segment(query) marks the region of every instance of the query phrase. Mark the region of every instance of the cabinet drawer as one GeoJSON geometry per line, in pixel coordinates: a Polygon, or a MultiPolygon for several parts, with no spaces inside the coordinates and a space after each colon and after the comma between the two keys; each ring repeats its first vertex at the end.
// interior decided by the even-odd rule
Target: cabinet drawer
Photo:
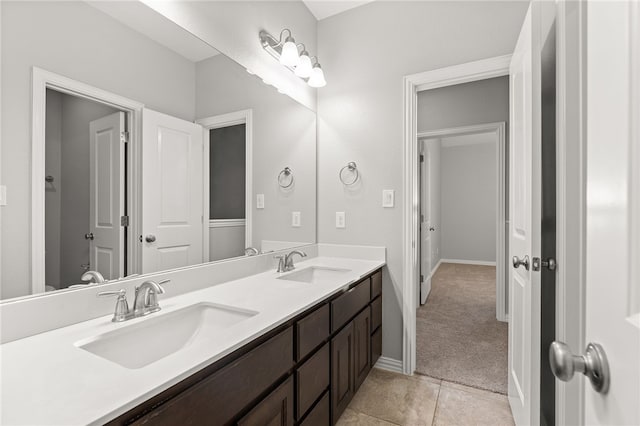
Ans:
{"type": "Polygon", "coordinates": [[[297,341],[296,360],[298,361],[303,358],[315,348],[321,344],[329,335],[330,331],[330,309],[327,303],[296,323],[296,333],[297,341]]]}
{"type": "Polygon", "coordinates": [[[157,425],[189,425],[206,423],[220,425],[229,424],[237,414],[286,373],[293,365],[293,331],[290,327],[221,369],[137,420],[134,424],[157,425]]]}
{"type": "Polygon", "coordinates": [[[238,421],[238,426],[257,426],[270,425],[293,426],[294,422],[293,415],[293,397],[294,391],[293,380],[290,376],[284,383],[272,392],[246,415],[238,421]]]}
{"type": "Polygon", "coordinates": [[[370,301],[370,279],[367,278],[348,291],[331,302],[331,331],[334,332],[340,328],[345,324],[361,310],[370,301]]]}
{"type": "Polygon", "coordinates": [[[382,327],[379,327],[371,336],[371,366],[373,367],[377,361],[380,357],[382,352],[382,327]]]}
{"type": "Polygon", "coordinates": [[[382,293],[382,271],[380,270],[372,275],[371,278],[371,299],[373,299],[382,293]]]}
{"type": "Polygon", "coordinates": [[[324,391],[328,388],[330,381],[330,352],[328,343],[308,360],[296,371],[297,389],[297,419],[301,418],[324,391]]]}
{"type": "Polygon", "coordinates": [[[327,391],[324,396],[312,410],[309,414],[301,424],[301,426],[329,426],[330,422],[330,405],[329,394],[327,391]]]}
{"type": "Polygon", "coordinates": [[[382,297],[378,297],[378,298],[374,300],[371,304],[371,332],[377,329],[382,323],[382,297]]]}

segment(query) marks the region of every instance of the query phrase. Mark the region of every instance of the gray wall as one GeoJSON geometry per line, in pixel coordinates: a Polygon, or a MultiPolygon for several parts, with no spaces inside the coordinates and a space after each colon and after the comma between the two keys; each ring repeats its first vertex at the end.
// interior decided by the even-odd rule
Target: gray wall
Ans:
{"type": "Polygon", "coordinates": [[[386,245],[388,266],[383,274],[383,355],[398,360],[402,358],[403,249],[402,244],[402,205],[403,154],[402,77],[410,74],[512,53],[528,4],[524,2],[373,2],[318,22],[319,56],[329,84],[318,92],[318,166],[318,234],[320,243],[386,245]],[[338,170],[349,161],[356,161],[362,173],[362,185],[358,191],[346,192],[337,177],[338,170]],[[396,207],[391,209],[380,206],[382,189],[396,189],[396,207]],[[335,211],[345,211],[347,227],[342,229],[335,228],[335,211]]]}
{"type": "Polygon", "coordinates": [[[245,226],[229,226],[225,227],[209,227],[209,257],[211,261],[221,260],[244,255],[245,243],[245,226]]]}
{"type": "Polygon", "coordinates": [[[209,130],[210,149],[209,154],[210,159],[209,164],[209,182],[210,202],[209,219],[238,219],[245,218],[246,159],[246,124],[241,124],[232,126],[209,130]]]}
{"type": "Polygon", "coordinates": [[[51,90],[47,90],[46,120],[45,137],[46,141],[45,152],[45,176],[53,176],[54,182],[45,184],[45,284],[60,289],[60,246],[61,195],[62,139],[62,94],[51,90]]]}
{"type": "Polygon", "coordinates": [[[272,87],[264,84],[258,77],[248,74],[244,68],[222,54],[196,64],[196,80],[198,89],[196,99],[196,111],[198,119],[251,108],[253,119],[253,180],[253,230],[251,246],[260,247],[263,240],[293,241],[307,243],[316,242],[316,120],[315,113],[290,98],[279,93],[272,87]],[[294,171],[295,184],[285,191],[278,186],[277,175],[287,165],[294,171]],[[291,211],[301,211],[301,227],[291,227],[291,211]],[[255,194],[265,194],[265,209],[255,209],[255,194]]]}
{"type": "Polygon", "coordinates": [[[509,114],[509,81],[507,76],[483,80],[436,89],[418,92],[418,115],[417,120],[418,132],[420,132],[496,122],[508,122],[509,114]]]}
{"type": "Polygon", "coordinates": [[[1,247],[2,299],[28,294],[30,286],[30,240],[24,236],[30,235],[31,185],[30,181],[31,165],[31,67],[36,66],[142,102],[150,108],[189,120],[194,120],[195,68],[193,63],[165,48],[82,2],[2,2],[1,27],[2,68],[1,85],[3,119],[1,133],[0,151],[2,155],[0,180],[7,188],[9,203],[2,208],[1,247]],[[87,61],[87,52],[94,52],[87,61]]]}
{"type": "MultiPolygon", "coordinates": [[[[496,187],[497,171],[495,143],[475,143],[467,145],[447,146],[447,139],[442,139],[441,162],[441,218],[441,235],[442,259],[491,262],[496,262],[496,187]]],[[[478,136],[468,136],[469,140],[478,136]]]]}

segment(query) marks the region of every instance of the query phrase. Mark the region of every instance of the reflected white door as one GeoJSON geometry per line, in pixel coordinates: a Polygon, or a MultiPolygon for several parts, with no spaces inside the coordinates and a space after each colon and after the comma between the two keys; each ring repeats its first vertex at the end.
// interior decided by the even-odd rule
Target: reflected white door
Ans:
{"type": "Polygon", "coordinates": [[[421,218],[420,225],[421,245],[420,249],[421,263],[421,271],[420,294],[419,300],[421,305],[425,304],[431,289],[432,252],[431,237],[431,216],[430,163],[429,151],[426,146],[428,141],[420,140],[421,157],[420,172],[421,180],[420,184],[421,192],[421,218]]]}
{"type": "Polygon", "coordinates": [[[204,202],[203,189],[203,129],[200,125],[147,109],[143,110],[142,179],[142,273],[146,273],[203,263],[204,220],[203,215],[204,202]]]}
{"type": "MultiPolygon", "coordinates": [[[[584,403],[583,424],[594,425],[640,425],[640,172],[640,128],[638,124],[640,109],[640,6],[637,2],[588,2],[587,7],[587,147],[586,241],[585,344],[593,342],[602,346],[608,358],[611,378],[609,392],[605,394],[595,392],[588,380],[582,377],[573,378],[582,382],[584,403]]],[[[574,354],[584,354],[584,348],[571,348],[574,354]]]]}
{"type": "Polygon", "coordinates": [[[540,70],[540,4],[534,1],[530,4],[510,64],[510,152],[509,171],[510,175],[509,196],[510,225],[509,230],[509,258],[517,257],[522,260],[528,259],[529,267],[522,266],[509,268],[509,310],[510,314],[508,344],[508,397],[516,425],[531,425],[539,423],[540,321],[540,273],[530,269],[532,256],[539,256],[541,243],[541,200],[540,195],[541,159],[541,124],[540,101],[541,97],[540,70]]]}
{"type": "Polygon", "coordinates": [[[121,139],[125,128],[125,112],[117,112],[90,123],[90,235],[94,239],[89,239],[90,249],[90,269],[101,273],[105,279],[116,279],[124,276],[124,228],[121,224],[121,218],[124,214],[124,158],[125,146],[121,139]]]}

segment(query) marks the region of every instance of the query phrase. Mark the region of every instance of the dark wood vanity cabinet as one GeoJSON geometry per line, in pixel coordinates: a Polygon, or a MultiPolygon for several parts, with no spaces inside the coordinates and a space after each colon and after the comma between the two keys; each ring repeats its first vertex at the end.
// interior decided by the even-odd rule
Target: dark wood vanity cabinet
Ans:
{"type": "Polygon", "coordinates": [[[381,325],[382,321],[381,274],[380,270],[350,286],[348,290],[328,298],[305,312],[159,394],[110,422],[114,425],[230,425],[329,426],[334,425],[381,354],[381,325]]]}

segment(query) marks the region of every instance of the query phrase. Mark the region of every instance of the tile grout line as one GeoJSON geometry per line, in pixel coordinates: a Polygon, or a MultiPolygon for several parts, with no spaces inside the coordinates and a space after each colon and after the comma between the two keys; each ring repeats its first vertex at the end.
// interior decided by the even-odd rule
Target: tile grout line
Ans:
{"type": "Polygon", "coordinates": [[[434,412],[431,425],[434,426],[435,426],[436,422],[436,418],[438,410],[439,400],[440,395],[442,387],[442,381],[441,379],[439,385],[438,389],[438,393],[436,398],[436,402],[434,410],[434,412]]]}

